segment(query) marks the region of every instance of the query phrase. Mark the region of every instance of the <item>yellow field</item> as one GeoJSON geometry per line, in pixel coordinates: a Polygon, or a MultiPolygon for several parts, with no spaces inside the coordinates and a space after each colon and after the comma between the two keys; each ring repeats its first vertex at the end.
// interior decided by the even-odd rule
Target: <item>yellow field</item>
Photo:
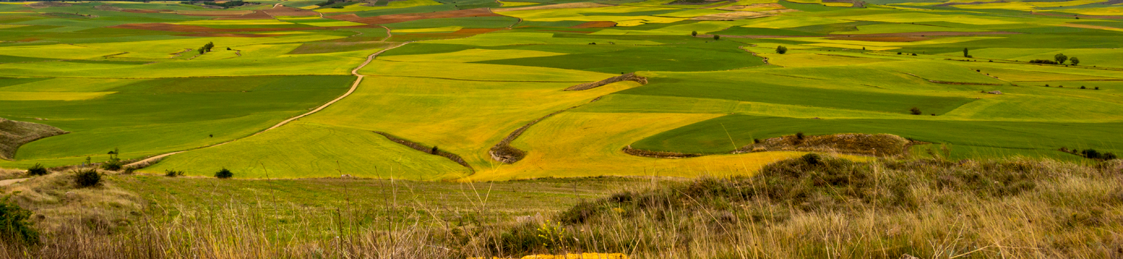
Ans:
{"type": "Polygon", "coordinates": [[[447,53],[428,54],[388,56],[379,60],[414,62],[439,62],[462,63],[477,62],[481,61],[520,58],[541,57],[564,55],[564,53],[528,50],[499,50],[477,49],[466,50],[447,53]]]}
{"type": "Polygon", "coordinates": [[[799,156],[803,152],[772,152],[735,155],[716,155],[682,159],[663,159],[632,156],[621,152],[622,148],[645,137],[700,121],[717,117],[723,114],[672,114],[650,113],[599,113],[567,112],[540,122],[512,144],[516,147],[528,151],[527,157],[517,163],[509,165],[498,165],[487,170],[481,170],[464,180],[500,180],[545,177],[564,175],[568,177],[595,176],[603,175],[628,176],[680,177],[751,175],[768,163],[799,156]]]}

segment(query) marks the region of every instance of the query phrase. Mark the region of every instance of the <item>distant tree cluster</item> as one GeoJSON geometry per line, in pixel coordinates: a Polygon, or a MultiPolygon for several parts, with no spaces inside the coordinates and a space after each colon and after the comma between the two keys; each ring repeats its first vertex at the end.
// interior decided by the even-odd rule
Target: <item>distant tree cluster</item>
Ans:
{"type": "Polygon", "coordinates": [[[214,45],[213,42],[210,42],[208,43],[199,49],[198,50],[199,54],[203,54],[209,52],[213,49],[214,45]]]}
{"type": "Polygon", "coordinates": [[[234,1],[230,1],[222,3],[218,3],[213,1],[208,1],[204,2],[204,5],[219,6],[226,8],[241,6],[245,5],[247,3],[245,2],[240,0],[236,0],[234,1]]]}
{"type": "Polygon", "coordinates": [[[1049,60],[1039,59],[1030,60],[1029,63],[1038,64],[1054,64],[1052,65],[1060,64],[1064,64],[1066,61],[1070,63],[1075,66],[1081,62],[1078,57],[1069,57],[1061,53],[1055,55],[1053,60],[1049,60]]]}

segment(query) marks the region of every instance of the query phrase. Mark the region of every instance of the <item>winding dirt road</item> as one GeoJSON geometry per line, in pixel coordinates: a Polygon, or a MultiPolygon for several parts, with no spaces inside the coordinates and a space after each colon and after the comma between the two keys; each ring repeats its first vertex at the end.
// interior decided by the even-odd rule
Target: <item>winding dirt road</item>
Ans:
{"type": "Polygon", "coordinates": [[[320,111],[352,94],[357,88],[364,78],[364,75],[359,74],[358,71],[366,66],[375,59],[379,55],[385,52],[405,45],[412,42],[404,42],[381,50],[368,56],[364,63],[351,70],[351,74],[357,77],[350,89],[342,95],[308,112],[287,119],[278,123],[273,126],[255,133],[248,136],[242,137],[211,145],[184,150],[166,153],[154,156],[138,161],[126,165],[126,167],[131,167],[146,166],[154,162],[172,155],[178,154],[183,152],[219,146],[243,139],[255,136],[277,128],[304,117],[320,111]]]}

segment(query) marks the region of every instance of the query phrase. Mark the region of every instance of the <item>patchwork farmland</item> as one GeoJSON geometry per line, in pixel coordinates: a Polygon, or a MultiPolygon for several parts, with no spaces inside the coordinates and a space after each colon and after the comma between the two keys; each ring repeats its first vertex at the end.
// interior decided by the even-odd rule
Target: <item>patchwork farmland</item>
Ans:
{"type": "MultiPolygon", "coordinates": [[[[184,235],[182,221],[207,229],[206,212],[260,221],[279,229],[255,234],[225,232],[242,226],[227,225],[188,234],[195,243],[251,234],[258,243],[213,246],[207,253],[185,240],[152,241],[166,257],[387,257],[421,250],[430,257],[512,256],[592,252],[599,256],[668,257],[694,253],[702,257],[955,257],[961,254],[979,257],[1118,257],[1123,251],[1120,196],[1118,155],[1123,146],[1123,3],[1097,0],[1050,1],[770,0],[531,0],[509,1],[459,0],[146,1],[0,2],[0,188],[40,226],[45,241],[80,242],[66,237],[96,236],[93,247],[121,257],[153,257],[123,248],[121,234],[184,235]],[[865,241],[824,241],[804,247],[782,237],[762,248],[791,252],[732,251],[755,242],[722,243],[723,237],[694,233],[703,252],[660,241],[663,229],[648,229],[644,237],[602,236],[604,244],[553,240],[551,225],[580,211],[584,216],[557,229],[602,228],[592,215],[647,215],[652,208],[618,205],[630,194],[656,199],[664,193],[725,178],[733,185],[756,178],[797,182],[781,173],[789,166],[805,173],[835,170],[791,164],[845,163],[849,175],[873,167],[874,174],[959,171],[990,172],[982,178],[928,177],[938,189],[906,188],[913,197],[934,197],[918,190],[980,194],[1002,189],[979,206],[995,203],[1011,188],[1028,184],[1024,205],[1063,206],[1040,217],[1079,209],[1058,201],[1041,186],[1067,186],[1047,176],[1016,182],[1030,173],[994,180],[1002,186],[975,192],[949,188],[1007,172],[987,165],[1031,164],[1080,181],[1115,183],[1081,190],[1104,190],[1094,224],[1066,229],[1068,237],[1097,232],[1090,239],[1045,241],[1019,235],[1011,246],[1046,247],[1013,251],[977,235],[967,242],[932,248],[920,240],[886,238],[882,251],[865,241]],[[388,245],[380,238],[447,231],[454,220],[462,236],[410,241],[450,248],[437,253],[422,246],[388,245]],[[314,247],[333,247],[332,235],[368,238],[348,243],[368,248],[317,253],[314,247]],[[94,189],[69,186],[83,171],[102,176],[94,189]],[[342,216],[339,200],[355,199],[369,211],[342,216]],[[485,186],[500,185],[502,205],[488,209],[485,186]],[[413,200],[398,206],[398,188],[408,188],[413,200]],[[73,221],[98,227],[63,231],[73,221]],[[217,172],[231,172],[234,179],[214,180],[217,172]],[[350,193],[348,182],[369,189],[350,193]],[[1064,242],[1097,244],[1058,248],[1064,242]],[[274,250],[264,243],[301,248],[274,250]],[[141,217],[154,228],[136,228],[141,217]],[[402,230],[409,223],[427,226],[402,230]]],[[[717,197],[729,206],[697,201],[699,207],[757,221],[800,195],[752,210],[727,212],[760,200],[717,197]]],[[[6,237],[6,256],[35,251],[42,257],[82,257],[60,247],[29,250],[6,237]]],[[[846,192],[827,191],[832,200],[868,200],[851,186],[846,192]]],[[[927,202],[888,209],[905,218],[927,202]]],[[[919,220],[917,236],[940,236],[924,220],[919,220]]],[[[1011,231],[1012,226],[986,226],[997,232],[1011,231]]],[[[656,224],[630,217],[625,224],[656,224]]],[[[953,210],[937,200],[932,208],[953,210]]]]}

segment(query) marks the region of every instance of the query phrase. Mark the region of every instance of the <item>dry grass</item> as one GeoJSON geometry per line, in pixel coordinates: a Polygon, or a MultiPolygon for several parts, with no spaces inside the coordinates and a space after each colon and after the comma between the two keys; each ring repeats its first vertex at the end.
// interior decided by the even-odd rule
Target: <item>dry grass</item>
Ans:
{"type": "MultiPolygon", "coordinates": [[[[270,225],[274,203],[260,201],[256,207],[222,206],[208,210],[184,210],[171,221],[155,220],[154,211],[133,217],[134,224],[119,227],[119,233],[106,234],[80,224],[63,227],[49,235],[42,246],[29,248],[7,245],[1,252],[9,257],[76,258],[465,258],[475,256],[515,257],[532,254],[599,253],[622,253],[634,258],[902,258],[908,255],[927,258],[1119,258],[1123,253],[1123,164],[1118,161],[1093,165],[1018,159],[1002,161],[884,160],[862,163],[816,155],[770,164],[757,177],[663,182],[653,182],[647,187],[638,187],[599,200],[583,202],[560,214],[502,220],[484,202],[491,193],[480,189],[465,194],[480,198],[475,216],[452,221],[438,217],[434,201],[412,200],[404,196],[387,197],[378,207],[339,207],[327,222],[298,219],[297,227],[330,231],[331,237],[312,239],[296,236],[275,238],[287,232],[270,225]],[[375,219],[356,217],[370,211],[384,211],[375,219]],[[362,220],[374,220],[358,228],[362,220]]],[[[98,196],[83,196],[83,199],[128,200],[127,195],[113,196],[114,186],[103,186],[98,196]]],[[[37,185],[48,186],[59,181],[44,177],[37,185]]],[[[60,190],[29,190],[38,193],[56,193],[60,190]]],[[[293,207],[294,212],[322,213],[293,207]]],[[[36,213],[44,208],[29,204],[36,213]]],[[[385,188],[404,188],[392,183],[385,188]]]]}
{"type": "Polygon", "coordinates": [[[52,126],[28,122],[14,121],[0,118],[0,159],[14,159],[17,150],[21,145],[43,138],[67,133],[67,132],[52,126]]]}

